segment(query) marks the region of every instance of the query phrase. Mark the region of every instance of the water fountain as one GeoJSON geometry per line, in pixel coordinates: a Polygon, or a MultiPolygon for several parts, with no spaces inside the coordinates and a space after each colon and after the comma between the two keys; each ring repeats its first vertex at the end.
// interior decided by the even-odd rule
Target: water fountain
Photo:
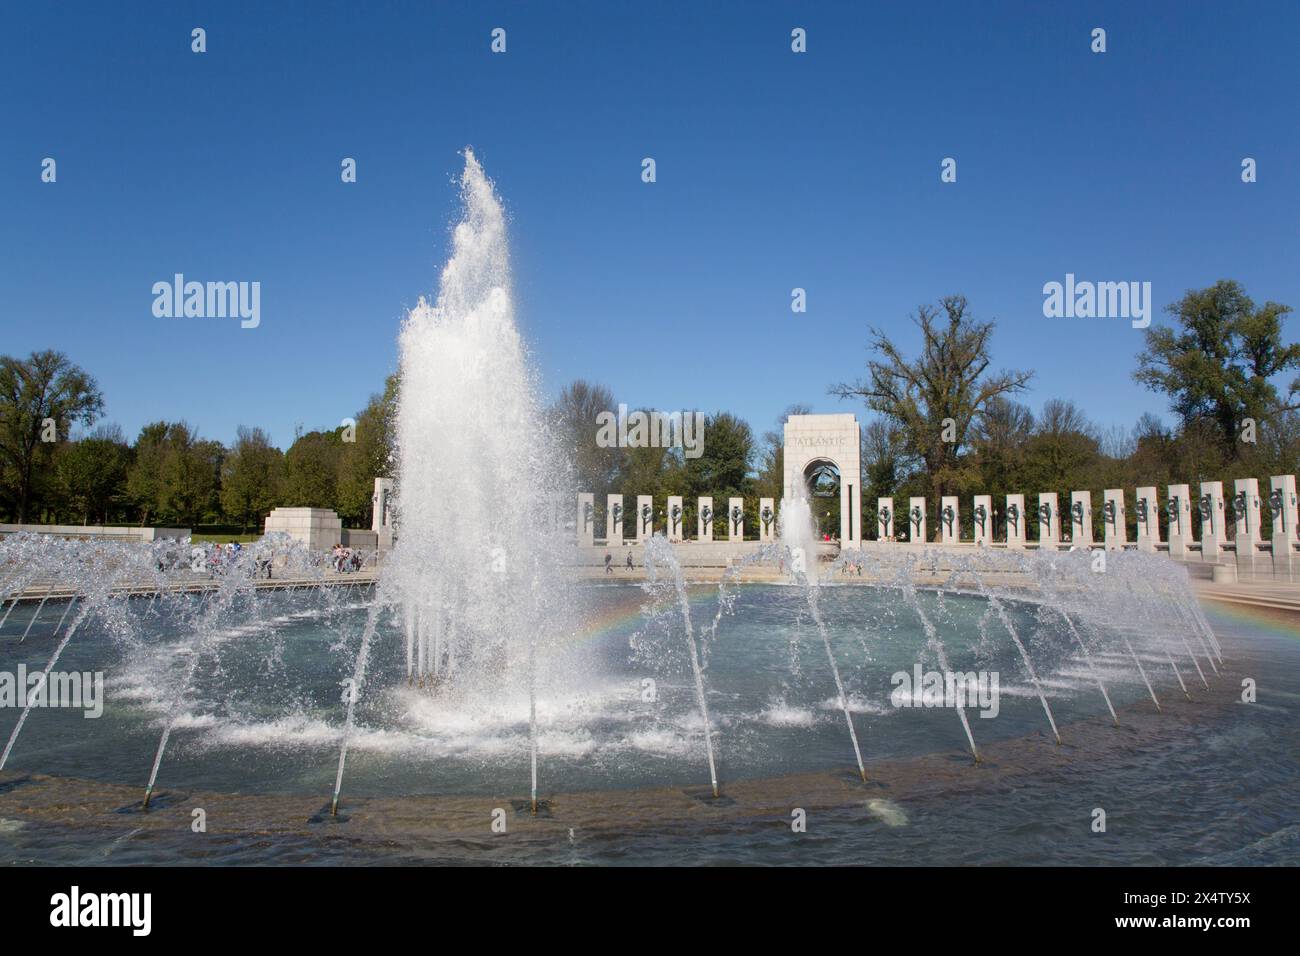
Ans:
{"type": "MultiPolygon", "coordinates": [[[[688,586],[678,549],[654,528],[649,504],[628,513],[644,537],[648,585],[643,611],[622,629],[591,634],[592,610],[626,601],[627,587],[583,587],[570,572],[572,538],[555,519],[574,501],[563,452],[549,429],[514,318],[504,211],[476,158],[467,152],[460,184],[463,209],[434,301],[419,300],[402,325],[393,507],[401,531],[374,587],[333,571],[323,557],[274,537],[213,564],[172,542],[126,545],[19,535],[0,541],[0,637],[8,653],[40,654],[42,684],[71,653],[83,664],[103,658],[120,675],[109,729],[83,748],[58,718],[23,709],[8,733],[0,764],[51,762],[56,773],[140,779],[143,739],[152,753],[142,807],[167,807],[159,781],[200,780],[213,789],[244,790],[248,763],[222,755],[267,751],[264,783],[301,795],[304,779],[332,787],[326,818],[340,818],[344,781],[367,792],[480,794],[529,786],[521,811],[545,817],[542,789],[683,785],[708,766],[710,808],[725,807],[722,782],[847,766],[847,730],[856,780],[868,781],[868,762],[951,749],[966,769],[996,742],[1048,733],[1058,746],[1088,716],[1106,715],[1114,726],[1148,696],[1163,720],[1157,689],[1173,680],[1192,699],[1178,665],[1189,660],[1207,690],[1224,656],[1180,569],[1154,554],[1112,551],[1101,574],[1087,552],[934,548],[925,542],[923,507],[908,506],[909,547],[863,546],[822,562],[807,496],[758,512],[764,535],[775,521],[777,536],[733,562],[715,589],[688,586]],[[880,705],[888,673],[925,660],[946,673],[986,666],[1015,676],[1017,697],[977,739],[965,706],[937,732],[880,705]],[[776,583],[738,585],[748,569],[767,564],[776,583]],[[815,635],[807,669],[799,634],[815,635]],[[626,692],[648,681],[657,689],[649,698],[626,692]]],[[[721,519],[734,539],[744,531],[739,498],[715,511],[709,502],[697,511],[702,527],[721,519]]],[[[893,535],[893,499],[881,499],[876,516],[882,536],[893,535]]],[[[981,502],[972,514],[981,534],[992,533],[994,510],[981,502]]],[[[1013,501],[1005,516],[1020,532],[1035,516],[1013,501]]],[[[686,515],[674,504],[666,514],[669,536],[679,535],[686,515]]],[[[579,532],[589,533],[596,517],[589,501],[578,513],[579,532]]],[[[955,530],[957,511],[948,503],[939,513],[942,526],[955,530]]],[[[619,529],[625,514],[615,495],[606,513],[619,529]]]]}

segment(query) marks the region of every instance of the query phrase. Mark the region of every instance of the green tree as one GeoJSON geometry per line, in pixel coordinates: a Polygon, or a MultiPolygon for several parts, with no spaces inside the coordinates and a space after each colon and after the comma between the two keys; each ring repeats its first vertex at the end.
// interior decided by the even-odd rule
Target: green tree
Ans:
{"type": "Polygon", "coordinates": [[[1300,378],[1291,381],[1284,396],[1270,379],[1300,367],[1300,344],[1282,342],[1282,317],[1293,310],[1289,306],[1269,301],[1258,308],[1237,281],[1221,280],[1209,288],[1188,291],[1181,300],[1165,308],[1176,320],[1176,327],[1160,325],[1145,330],[1146,350],[1138,355],[1137,382],[1168,396],[1171,408],[1186,425],[1202,420],[1213,424],[1224,452],[1234,461],[1243,456],[1239,439],[1245,418],[1254,419],[1258,427],[1297,406],[1300,378]]]}
{"type": "Polygon", "coordinates": [[[288,505],[298,507],[333,508],[337,501],[338,481],[344,445],[339,431],[314,431],[299,435],[285,454],[282,481],[279,497],[288,505]]]}
{"type": "Polygon", "coordinates": [[[283,454],[271,444],[269,437],[261,428],[248,428],[242,425],[237,428],[237,440],[222,464],[220,499],[224,513],[241,524],[241,533],[247,532],[250,523],[255,527],[260,526],[260,519],[276,505],[283,454]]]}
{"type": "Polygon", "coordinates": [[[57,444],[66,439],[73,423],[90,426],[103,410],[103,399],[94,379],[59,351],[34,352],[25,360],[0,355],[0,481],[10,508],[19,523],[25,522],[31,510],[33,489],[38,469],[45,469],[51,464],[57,444]],[[56,440],[49,441],[52,432],[56,440]]]}
{"type": "Polygon", "coordinates": [[[684,486],[680,492],[692,498],[702,495],[740,494],[749,476],[755,452],[753,432],[749,424],[731,413],[717,412],[705,419],[702,446],[698,457],[684,459],[683,470],[684,486]]]}
{"type": "Polygon", "coordinates": [[[163,484],[169,422],[159,421],[145,425],[137,438],[134,448],[134,459],[128,471],[126,494],[138,510],[141,526],[149,524],[151,518],[155,518],[160,508],[163,497],[163,484]]]}
{"type": "Polygon", "coordinates": [[[220,474],[225,451],[220,442],[199,439],[196,433],[184,423],[178,423],[170,430],[163,479],[163,514],[184,527],[204,523],[219,514],[220,474]]]}
{"type": "Polygon", "coordinates": [[[127,495],[139,510],[141,525],[161,521],[192,527],[219,511],[220,472],[225,449],[219,442],[199,439],[196,433],[187,423],[158,421],[144,426],[136,442],[133,461],[127,476],[127,495]]]}
{"type": "Polygon", "coordinates": [[[104,524],[110,523],[110,512],[125,500],[127,470],[130,460],[130,449],[116,425],[101,428],[79,440],[65,443],[56,456],[54,467],[57,485],[66,506],[86,525],[93,518],[104,524]]]}
{"type": "Polygon", "coordinates": [[[397,375],[391,375],[386,381],[383,393],[372,395],[366,407],[356,415],[354,442],[345,442],[340,456],[336,508],[341,517],[351,525],[369,527],[373,508],[374,478],[393,475],[393,440],[398,384],[397,375]]]}
{"type": "Polygon", "coordinates": [[[1070,401],[1052,399],[1045,402],[1034,429],[1023,446],[1024,469],[1018,477],[1025,490],[1056,491],[1060,494],[1067,493],[1098,462],[1099,444],[1095,429],[1081,409],[1070,401]]]}
{"type": "Polygon", "coordinates": [[[922,351],[916,359],[906,357],[900,347],[880,330],[872,328],[870,347],[878,357],[869,361],[867,379],[832,386],[831,393],[842,398],[860,398],[871,409],[886,417],[903,435],[908,451],[923,462],[930,500],[938,502],[942,496],[957,487],[962,477],[958,466],[973,422],[993,399],[1023,390],[1033,373],[1011,370],[989,373],[989,346],[995,323],[976,321],[968,314],[968,303],[963,295],[942,297],[938,306],[922,305],[912,319],[922,334],[922,351]]]}

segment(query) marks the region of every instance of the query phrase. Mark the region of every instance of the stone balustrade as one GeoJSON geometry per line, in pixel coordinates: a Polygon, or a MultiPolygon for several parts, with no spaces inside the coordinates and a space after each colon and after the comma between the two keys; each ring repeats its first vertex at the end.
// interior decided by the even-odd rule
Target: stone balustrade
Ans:
{"type": "MultiPolygon", "coordinates": [[[[878,497],[873,514],[864,515],[861,525],[869,546],[919,547],[925,545],[1019,549],[1129,549],[1166,553],[1176,560],[1226,567],[1243,576],[1291,579],[1300,573],[1300,522],[1295,475],[1273,476],[1264,495],[1256,478],[1236,479],[1227,495],[1222,481],[1204,481],[1194,491],[1189,484],[1168,484],[1162,497],[1156,486],[1072,491],[1065,506],[1056,492],[1006,495],[1000,503],[987,495],[976,495],[964,503],[955,496],[946,496],[936,506],[923,497],[909,497],[897,512],[894,497],[878,497]]],[[[731,545],[758,544],[774,540],[780,503],[764,497],[756,502],[759,529],[746,540],[745,498],[727,498],[725,509],[716,509],[713,497],[696,499],[692,523],[686,524],[683,498],[673,495],[664,504],[667,513],[681,516],[669,528],[640,516],[659,516],[653,496],[636,496],[634,511],[624,513],[622,495],[606,496],[605,538],[598,544],[615,547],[644,541],[655,532],[665,533],[687,546],[723,541],[731,545]],[[634,534],[625,537],[622,521],[611,518],[637,517],[634,534]]],[[[596,545],[589,492],[578,496],[580,544],[596,545]]]]}

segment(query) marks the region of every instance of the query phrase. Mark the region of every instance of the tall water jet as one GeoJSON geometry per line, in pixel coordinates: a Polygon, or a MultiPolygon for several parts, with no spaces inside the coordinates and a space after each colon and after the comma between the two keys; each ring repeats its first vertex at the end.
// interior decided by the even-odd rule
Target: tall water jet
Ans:
{"type": "Polygon", "coordinates": [[[845,718],[860,776],[866,783],[867,777],[847,697],[830,641],[826,626],[818,605],[816,561],[815,524],[807,497],[783,500],[778,522],[778,539],[789,549],[792,573],[797,581],[804,588],[808,606],[824,646],[838,695],[839,703],[845,718]]]}
{"type": "Polygon", "coordinates": [[[690,612],[689,599],[681,566],[666,539],[661,535],[655,534],[647,545],[645,553],[647,573],[653,574],[657,565],[666,566],[672,574],[674,591],[682,617],[698,705],[700,709],[713,796],[717,798],[720,794],[716,765],[712,742],[712,733],[699,650],[696,640],[690,612]]]}
{"type": "Polygon", "coordinates": [[[1041,686],[1031,659],[1012,622],[1006,613],[1001,601],[993,594],[978,571],[974,571],[972,575],[978,590],[986,599],[1007,631],[1013,643],[1019,652],[1031,683],[1035,690],[1044,711],[1056,744],[1061,745],[1062,741],[1054,717],[1041,686]]]}
{"type": "MultiPolygon", "coordinates": [[[[432,689],[454,681],[470,705],[512,692],[528,697],[531,763],[535,766],[537,741],[535,694],[539,653],[565,630],[569,602],[555,599],[566,586],[561,574],[561,492],[569,487],[563,459],[553,448],[547,422],[537,400],[538,391],[514,317],[505,214],[498,196],[472,151],[466,150],[460,184],[462,217],[452,230],[452,247],[433,305],[421,297],[402,324],[396,424],[394,522],[398,534],[376,600],[405,610],[408,669],[421,687],[429,676],[432,689]]],[[[366,628],[351,691],[334,800],[335,807],[355,711],[352,705],[362,691],[373,625],[366,628]]]]}

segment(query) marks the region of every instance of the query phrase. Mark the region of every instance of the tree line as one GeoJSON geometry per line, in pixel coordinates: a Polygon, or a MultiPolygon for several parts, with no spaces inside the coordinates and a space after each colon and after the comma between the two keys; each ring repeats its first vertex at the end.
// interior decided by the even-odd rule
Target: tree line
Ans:
{"type": "Polygon", "coordinates": [[[333,508],[350,527],[369,527],[374,476],[388,471],[389,432],[396,385],[394,377],[356,416],[355,424],[322,431],[299,432],[287,451],[281,451],[262,428],[240,426],[233,444],[203,438],[187,422],[160,420],[146,424],[130,442],[116,424],[98,423],[105,401],[94,378],[58,351],[40,351],[23,359],[0,355],[0,520],[13,523],[191,526],[225,526],[245,532],[258,532],[267,513],[281,505],[333,508]]]}
{"type": "MultiPolygon", "coordinates": [[[[965,297],[954,295],[921,306],[911,318],[922,340],[915,355],[874,325],[868,329],[869,359],[862,377],[828,386],[828,393],[870,413],[862,428],[862,475],[838,477],[862,484],[862,528],[875,528],[875,498],[925,496],[934,510],[944,495],[957,495],[968,518],[972,495],[1055,492],[1066,502],[1070,491],[1135,486],[1236,479],[1297,472],[1300,461],[1300,377],[1279,387],[1279,377],[1300,370],[1300,345],[1283,341],[1283,319],[1291,307],[1270,301],[1258,306],[1233,280],[1222,280],[1168,305],[1169,323],[1146,329],[1132,376],[1161,398],[1176,418],[1172,427],[1148,412],[1129,426],[1100,427],[1074,402],[1050,397],[1036,411],[1018,400],[1033,381],[1033,372],[993,368],[994,321],[976,320],[965,297]]],[[[393,376],[356,416],[355,427],[303,433],[282,453],[259,427],[240,427],[232,446],[201,437],[183,421],[153,421],[129,442],[116,425],[98,424],[105,403],[95,380],[61,353],[46,350],[22,359],[0,356],[0,514],[9,522],[200,525],[223,524],[254,531],[276,505],[333,508],[351,528],[369,526],[374,476],[391,474],[391,442],[398,384],[393,376]]],[[[792,405],[760,436],[744,419],[724,410],[707,414],[700,456],[687,458],[680,447],[600,447],[596,416],[619,408],[607,386],[579,379],[563,388],[547,412],[578,489],[596,494],[598,535],[603,528],[605,495],[654,495],[657,528],[663,528],[666,496],[683,495],[685,529],[694,533],[696,498],[711,495],[720,514],[730,496],[745,498],[747,533],[758,533],[758,498],[783,496],[783,421],[810,408],[792,405]]],[[[811,476],[815,512],[825,531],[839,531],[837,476],[821,471],[811,476]]]]}

